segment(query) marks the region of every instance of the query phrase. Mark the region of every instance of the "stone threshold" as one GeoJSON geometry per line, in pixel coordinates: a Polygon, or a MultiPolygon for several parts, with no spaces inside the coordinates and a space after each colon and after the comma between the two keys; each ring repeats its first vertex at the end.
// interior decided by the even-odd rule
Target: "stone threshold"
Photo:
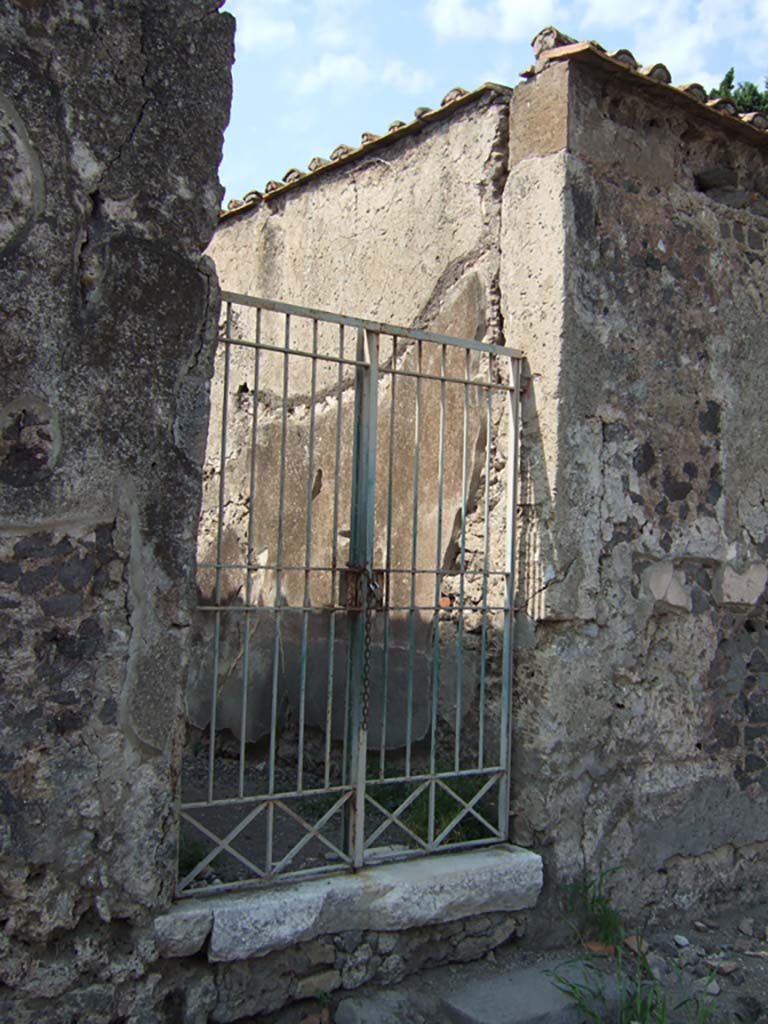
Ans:
{"type": "Polygon", "coordinates": [[[509,844],[455,853],[436,855],[368,867],[355,873],[334,875],[256,891],[187,899],[154,920],[157,949],[161,957],[187,957],[199,952],[209,938],[207,953],[209,962],[232,962],[260,956],[320,937],[358,930],[395,931],[446,923],[485,913],[518,911],[534,907],[542,888],[543,868],[540,855],[509,844]]]}

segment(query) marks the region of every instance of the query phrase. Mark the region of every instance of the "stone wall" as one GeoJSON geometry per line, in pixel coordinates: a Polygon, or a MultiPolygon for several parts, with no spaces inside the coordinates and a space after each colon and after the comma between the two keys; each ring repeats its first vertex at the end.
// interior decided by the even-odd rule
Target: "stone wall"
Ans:
{"type": "Polygon", "coordinates": [[[318,1009],[317,999],[325,1003],[332,994],[353,990],[369,982],[389,987],[419,971],[446,964],[477,960],[503,943],[525,935],[525,916],[500,913],[465,917],[442,925],[394,931],[342,931],[263,956],[211,965],[190,959],[178,961],[162,982],[168,1005],[173,1006],[182,1024],[229,1024],[258,1015],[267,1015],[291,1003],[306,1000],[307,1016],[318,1009]]]}
{"type": "Polygon", "coordinates": [[[536,568],[519,597],[525,608],[517,666],[516,837],[549,851],[549,882],[568,880],[582,867],[621,866],[617,897],[631,909],[700,903],[726,891],[749,899],[765,883],[768,816],[764,787],[766,504],[768,469],[759,411],[768,373],[765,339],[768,170],[766,140],[668,90],[590,64],[575,61],[551,66],[515,92],[510,112],[518,144],[505,194],[502,251],[502,303],[508,339],[526,349],[534,381],[526,401],[526,472],[522,521],[530,526],[524,560],[536,568]]]}
{"type": "Polygon", "coordinates": [[[209,249],[224,289],[391,323],[411,325],[468,337],[498,338],[498,237],[501,209],[500,187],[506,170],[508,93],[502,89],[486,91],[446,119],[424,124],[421,129],[336,168],[332,167],[292,188],[224,218],[209,249]]]}
{"type": "MultiPolygon", "coordinates": [[[[228,287],[307,304],[471,334],[484,319],[486,337],[525,350],[531,378],[523,401],[524,443],[520,494],[513,837],[546,853],[550,892],[585,870],[620,866],[620,900],[629,910],[705,901],[724,892],[748,897],[763,884],[768,821],[763,791],[766,777],[765,708],[766,461],[758,412],[768,372],[764,335],[768,184],[765,134],[698,104],[690,96],[632,73],[594,53],[538,66],[535,76],[481,114],[473,109],[293,188],[224,220],[211,249],[228,287]],[[481,281],[482,312],[451,316],[451,299],[475,273],[481,281]],[[436,216],[432,189],[443,189],[445,216],[436,216]],[[508,105],[509,129],[497,126],[508,105]]],[[[504,426],[497,426],[496,452],[504,451],[504,426]]]]}
{"type": "Polygon", "coordinates": [[[0,706],[0,1018],[54,1023],[161,1020],[151,920],[171,899],[175,873],[175,825],[172,803],[182,726],[181,695],[188,659],[192,582],[218,295],[214,266],[200,255],[214,230],[221,192],[216,173],[229,106],[233,21],[202,0],[130,4],[15,2],[0,13],[0,169],[4,202],[0,226],[0,641],[3,654],[0,706]]]}

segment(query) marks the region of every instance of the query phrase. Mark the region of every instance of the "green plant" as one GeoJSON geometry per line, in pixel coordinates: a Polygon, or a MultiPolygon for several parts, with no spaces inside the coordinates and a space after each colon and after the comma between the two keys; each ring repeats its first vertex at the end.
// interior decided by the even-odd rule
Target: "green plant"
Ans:
{"type": "Polygon", "coordinates": [[[710,91],[710,99],[722,98],[732,101],[739,113],[760,112],[768,117],[768,78],[766,78],[763,89],[751,81],[735,83],[735,71],[732,66],[728,71],[717,88],[710,91]]]}
{"type": "MultiPolygon", "coordinates": [[[[209,847],[201,841],[194,839],[190,839],[182,835],[179,840],[178,869],[179,878],[182,879],[188,874],[205,858],[209,851],[209,847]]],[[[212,861],[210,866],[214,865],[219,855],[212,861]]]]}
{"type": "Polygon", "coordinates": [[[578,966],[578,972],[572,972],[570,976],[562,974],[562,970],[549,972],[554,984],[572,999],[584,1020],[600,1024],[707,1024],[713,1013],[711,1006],[697,993],[671,998],[662,984],[652,973],[645,955],[639,954],[634,960],[634,965],[628,969],[622,951],[617,950],[613,979],[616,987],[607,985],[610,975],[605,973],[592,961],[574,961],[578,966]]]}
{"type": "MultiPolygon", "coordinates": [[[[582,1015],[582,1020],[602,1024],[706,1024],[714,1012],[699,993],[671,997],[660,980],[654,975],[645,952],[647,946],[639,934],[633,934],[635,954],[629,963],[622,947],[627,931],[622,914],[612,903],[605,889],[607,878],[619,869],[599,870],[596,876],[585,874],[583,878],[567,887],[565,907],[574,920],[574,926],[581,941],[597,943],[608,953],[614,953],[612,985],[607,984],[612,974],[604,970],[609,958],[588,953],[586,959],[571,962],[550,973],[554,984],[571,998],[582,1015]],[[567,967],[576,968],[566,973],[562,971],[567,967]]],[[[683,975],[678,971],[678,988],[682,988],[683,975]]]]}
{"type": "Polygon", "coordinates": [[[585,874],[582,879],[566,887],[565,909],[572,916],[578,937],[582,941],[595,941],[608,946],[619,946],[624,939],[625,931],[622,915],[613,905],[605,890],[605,884],[610,875],[616,872],[617,868],[600,870],[596,876],[585,874]]]}

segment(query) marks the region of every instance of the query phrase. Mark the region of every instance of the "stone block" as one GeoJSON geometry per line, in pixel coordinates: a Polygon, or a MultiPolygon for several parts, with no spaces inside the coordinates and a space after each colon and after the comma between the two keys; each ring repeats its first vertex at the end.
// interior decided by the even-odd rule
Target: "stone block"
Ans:
{"type": "Polygon", "coordinates": [[[317,941],[312,943],[306,948],[305,952],[312,966],[318,966],[331,964],[335,963],[336,953],[333,943],[329,941],[317,941]]]}
{"type": "Polygon", "coordinates": [[[737,570],[734,566],[727,564],[720,566],[715,574],[713,591],[716,601],[720,604],[741,607],[749,607],[755,604],[762,594],[768,581],[768,568],[764,562],[755,561],[750,563],[741,571],[737,570]]]}
{"type": "Polygon", "coordinates": [[[645,595],[653,601],[655,609],[660,611],[683,612],[689,612],[693,609],[691,596],[685,586],[682,574],[676,571],[672,561],[655,562],[647,567],[643,574],[643,588],[645,595]]]}
{"type": "Polygon", "coordinates": [[[294,997],[298,1000],[316,997],[338,989],[341,985],[341,973],[336,970],[326,970],[298,980],[294,997]]]}
{"type": "Polygon", "coordinates": [[[402,1024],[407,1021],[415,1024],[424,1020],[414,1007],[406,994],[393,992],[381,992],[365,997],[346,998],[340,1002],[334,1017],[335,1024],[402,1024]]]}
{"type": "MultiPolygon", "coordinates": [[[[445,1015],[445,1020],[451,1024],[580,1024],[586,1018],[573,999],[559,989],[549,973],[536,967],[513,970],[508,974],[468,982],[441,1000],[441,1007],[445,1015]]],[[[606,1011],[605,1018],[590,1015],[590,1019],[607,1019],[617,1000],[615,983],[609,977],[604,984],[605,997],[591,1007],[595,1012],[606,1011]]],[[[597,973],[590,970],[588,978],[583,976],[590,969],[582,965],[569,965],[557,973],[577,981],[580,975],[590,987],[596,984],[597,973]]]]}
{"type": "MultiPolygon", "coordinates": [[[[288,889],[284,888],[199,901],[199,907],[214,914],[209,954],[209,961],[234,961],[263,956],[274,950],[289,948],[318,936],[358,930],[398,931],[457,920],[484,913],[518,910],[535,906],[542,884],[542,861],[538,855],[518,847],[502,846],[474,851],[441,855],[369,868],[352,875],[341,875],[306,882],[288,889]]],[[[184,907],[170,913],[184,913],[184,907]]]]}
{"type": "Polygon", "coordinates": [[[203,945],[211,930],[213,922],[213,912],[208,908],[200,908],[194,903],[187,903],[176,907],[170,912],[155,919],[154,924],[155,935],[159,956],[172,958],[189,956],[199,951],[203,945]]]}

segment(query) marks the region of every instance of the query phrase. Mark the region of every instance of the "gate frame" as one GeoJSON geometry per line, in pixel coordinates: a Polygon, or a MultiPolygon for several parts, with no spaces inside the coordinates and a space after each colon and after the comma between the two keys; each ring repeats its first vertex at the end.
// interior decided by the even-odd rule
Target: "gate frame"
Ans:
{"type": "MultiPolygon", "coordinates": [[[[441,384],[441,444],[439,472],[442,478],[442,437],[445,406],[445,383],[464,384],[466,401],[466,386],[477,382],[447,378],[445,370],[445,346],[464,349],[468,361],[470,352],[474,351],[486,356],[504,358],[509,364],[509,384],[481,384],[483,388],[506,391],[506,412],[508,427],[505,494],[506,533],[503,572],[505,579],[503,646],[501,680],[502,705],[501,710],[502,728],[500,732],[499,768],[494,770],[499,776],[498,821],[498,835],[487,839],[453,843],[441,848],[439,844],[468,812],[478,816],[472,807],[495,782],[495,775],[472,797],[465,801],[449,789],[449,793],[462,805],[462,810],[438,838],[434,834],[434,811],[435,789],[444,773],[435,772],[433,748],[430,755],[432,769],[426,778],[429,786],[429,841],[423,848],[392,856],[388,859],[429,855],[434,852],[452,852],[469,847],[495,845],[506,841],[510,809],[511,693],[512,688],[516,533],[516,519],[520,423],[520,393],[523,355],[520,351],[489,343],[337,314],[291,304],[225,291],[220,295],[227,312],[223,321],[224,333],[219,340],[225,345],[221,438],[221,448],[218,508],[219,512],[216,557],[216,581],[213,606],[200,605],[198,610],[216,612],[216,623],[214,645],[214,671],[210,728],[208,800],[184,804],[179,793],[177,803],[177,817],[193,825],[217,845],[185,878],[178,880],[178,896],[203,894],[222,889],[238,888],[255,884],[295,881],[302,877],[331,873],[347,867],[356,870],[368,864],[382,862],[379,858],[366,859],[365,815],[366,799],[371,799],[367,786],[376,781],[419,781],[422,775],[411,776],[409,766],[405,780],[398,778],[379,780],[369,778],[367,762],[368,718],[368,656],[366,647],[371,612],[375,604],[373,594],[376,588],[373,565],[378,407],[379,359],[379,342],[381,335],[393,337],[393,352],[397,341],[429,342],[443,346],[442,372],[439,377],[422,373],[420,360],[418,373],[406,374],[417,378],[418,384],[423,379],[438,380],[441,384]],[[357,331],[356,360],[330,357],[331,361],[355,366],[355,400],[353,474],[351,490],[349,572],[355,574],[362,585],[363,600],[357,602],[359,607],[347,609],[349,628],[349,646],[346,670],[348,692],[350,696],[349,711],[345,725],[346,734],[343,785],[302,791],[300,768],[298,793],[275,792],[271,774],[269,794],[249,798],[243,797],[245,731],[241,735],[240,798],[234,802],[255,804],[253,808],[223,840],[196,821],[188,812],[196,808],[214,806],[214,752],[216,728],[216,708],[219,659],[221,599],[221,573],[224,568],[222,542],[227,432],[227,410],[229,394],[231,346],[236,345],[276,353],[284,357],[284,398],[282,415],[283,427],[283,461],[285,457],[285,435],[288,356],[294,354],[308,355],[313,361],[313,395],[314,391],[314,373],[318,360],[329,359],[317,352],[317,322],[336,324],[342,329],[351,327],[357,331]],[[281,798],[332,793],[336,801],[333,808],[312,825],[301,819],[301,823],[308,833],[276,866],[272,860],[273,847],[272,838],[274,806],[281,798]],[[341,847],[346,853],[342,865],[292,871],[280,870],[283,863],[289,862],[314,834],[327,845],[333,846],[318,833],[326,820],[345,804],[350,810],[341,847]],[[262,310],[284,315],[286,319],[285,346],[271,346],[232,337],[232,306],[246,306],[257,309],[257,324],[262,310]],[[231,847],[232,840],[267,806],[268,831],[266,868],[263,872],[231,847]],[[254,873],[249,879],[192,889],[188,887],[221,851],[232,854],[254,873]],[[289,347],[291,316],[313,320],[314,326],[313,353],[292,352],[289,347]]],[[[278,566],[282,560],[281,541],[285,476],[284,464],[280,482],[281,492],[278,533],[278,566]]],[[[409,831],[396,817],[423,791],[417,790],[391,814],[386,813],[390,821],[409,831]]],[[[271,747],[275,744],[275,687],[273,681],[273,697],[271,747]]],[[[249,516],[249,553],[252,547],[253,509],[249,516]]],[[[248,555],[246,566],[226,566],[226,568],[245,568],[248,582],[249,570],[253,569],[248,555]]],[[[255,471],[255,458],[251,459],[251,492],[253,496],[253,475],[255,471]]],[[[255,444],[257,414],[254,408],[253,435],[251,443],[255,444]]],[[[462,524],[466,523],[466,489],[462,511],[462,524]]],[[[433,716],[436,712],[436,695],[432,690],[433,716]]],[[[486,438],[487,451],[490,451],[491,437],[490,432],[486,438]]],[[[248,655],[246,642],[243,662],[246,668],[248,655]]],[[[258,360],[255,385],[258,394],[258,360]]],[[[464,429],[466,434],[467,424],[465,403],[464,429]]],[[[243,723],[245,719],[245,694],[243,700],[243,723]]],[[[479,773],[470,770],[463,774],[475,775],[479,773]]],[[[214,567],[207,563],[200,563],[200,567],[214,567]]],[[[291,811],[291,815],[298,821],[300,816],[291,811]]],[[[272,672],[278,671],[276,658],[272,672]]],[[[486,521],[486,560],[488,534],[486,521]]],[[[279,567],[276,587],[279,592],[279,567]]],[[[244,608],[247,623],[248,603],[244,608]]],[[[463,454],[466,459],[466,435],[463,454]]],[[[306,528],[309,535],[311,518],[306,528]]],[[[304,656],[302,677],[306,667],[304,656]]],[[[441,523],[441,509],[437,516],[441,523]]],[[[462,773],[448,773],[452,777],[462,773]]],[[[272,749],[269,759],[274,760],[272,749]]],[[[249,593],[249,581],[246,588],[249,593]]]]}

